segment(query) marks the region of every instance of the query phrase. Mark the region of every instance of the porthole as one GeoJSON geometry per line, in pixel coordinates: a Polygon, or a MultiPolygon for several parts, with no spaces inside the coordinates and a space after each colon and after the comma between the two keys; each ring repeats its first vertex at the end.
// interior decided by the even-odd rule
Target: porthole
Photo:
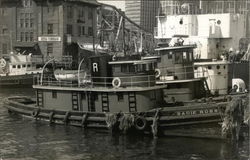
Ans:
{"type": "Polygon", "coordinates": [[[218,64],[216,68],[219,69],[220,69],[220,66],[218,64]]]}
{"type": "Polygon", "coordinates": [[[217,20],[217,24],[220,25],[221,23],[221,21],[219,20],[217,20]]]}
{"type": "Polygon", "coordinates": [[[181,18],[179,22],[180,25],[184,24],[183,23],[183,18],[181,18]]]}
{"type": "Polygon", "coordinates": [[[209,65],[207,68],[210,70],[212,69],[212,66],[209,65]]]}

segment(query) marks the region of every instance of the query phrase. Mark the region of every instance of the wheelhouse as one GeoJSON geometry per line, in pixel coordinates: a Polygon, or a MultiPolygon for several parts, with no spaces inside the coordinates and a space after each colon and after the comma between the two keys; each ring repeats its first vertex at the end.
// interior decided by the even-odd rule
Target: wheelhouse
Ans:
{"type": "Polygon", "coordinates": [[[160,57],[160,59],[158,59],[157,68],[159,69],[160,73],[159,78],[161,81],[170,80],[178,80],[193,79],[194,77],[193,65],[194,61],[193,54],[193,49],[196,47],[193,45],[187,45],[185,46],[165,47],[155,49],[160,57]]]}

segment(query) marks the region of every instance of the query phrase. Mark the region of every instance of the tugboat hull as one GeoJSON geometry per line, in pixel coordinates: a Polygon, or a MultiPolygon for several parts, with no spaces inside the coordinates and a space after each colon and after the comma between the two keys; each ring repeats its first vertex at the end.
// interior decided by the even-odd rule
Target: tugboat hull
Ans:
{"type": "Polygon", "coordinates": [[[202,138],[228,139],[229,138],[238,139],[243,116],[242,111],[243,111],[241,103],[239,99],[234,102],[210,103],[211,104],[205,103],[195,104],[191,106],[172,107],[160,108],[144,112],[122,113],[100,113],[92,112],[70,111],[47,109],[36,106],[36,102],[26,97],[11,97],[5,100],[5,106],[9,112],[21,115],[30,118],[38,120],[47,121],[50,123],[60,124],[64,124],[81,127],[108,129],[123,131],[135,131],[156,136],[178,136],[202,138]],[[230,107],[233,103],[238,106],[230,107]],[[228,127],[233,126],[235,127],[228,127]]]}

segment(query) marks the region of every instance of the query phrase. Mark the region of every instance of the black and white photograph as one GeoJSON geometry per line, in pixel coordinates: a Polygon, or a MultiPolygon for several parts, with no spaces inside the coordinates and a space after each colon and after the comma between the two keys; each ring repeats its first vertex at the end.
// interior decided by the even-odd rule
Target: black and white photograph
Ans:
{"type": "Polygon", "coordinates": [[[250,0],[0,0],[0,160],[250,160],[250,140],[249,136],[250,118],[249,92],[250,46],[250,0]]]}

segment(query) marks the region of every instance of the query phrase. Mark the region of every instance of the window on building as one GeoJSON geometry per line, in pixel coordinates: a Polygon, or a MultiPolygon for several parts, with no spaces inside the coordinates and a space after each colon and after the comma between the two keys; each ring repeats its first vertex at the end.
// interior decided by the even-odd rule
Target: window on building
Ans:
{"type": "Polygon", "coordinates": [[[93,27],[88,27],[88,34],[89,36],[93,36],[93,27]]]}
{"type": "Polygon", "coordinates": [[[30,28],[33,28],[34,20],[32,17],[30,20],[30,28]]]}
{"type": "Polygon", "coordinates": [[[53,34],[53,24],[48,24],[47,27],[47,33],[49,34],[53,34]]]}
{"type": "Polygon", "coordinates": [[[82,26],[82,35],[85,35],[85,28],[86,27],[82,26]]]}
{"type": "Polygon", "coordinates": [[[90,21],[93,17],[93,12],[92,8],[89,8],[88,13],[88,18],[90,21]]]}
{"type": "Polygon", "coordinates": [[[25,28],[28,28],[29,26],[29,19],[25,19],[25,28]]]}
{"type": "Polygon", "coordinates": [[[55,8],[52,6],[48,6],[47,10],[48,8],[48,14],[50,15],[54,15],[55,8]]]}
{"type": "Polygon", "coordinates": [[[6,9],[5,8],[1,8],[0,11],[0,15],[4,15],[3,16],[7,15],[6,9]]]}
{"type": "Polygon", "coordinates": [[[68,34],[72,35],[73,33],[73,29],[72,25],[69,25],[68,23],[67,28],[67,34],[68,34]]]}
{"type": "Polygon", "coordinates": [[[33,38],[34,36],[33,32],[30,32],[30,41],[33,41],[35,39],[33,38]]]}
{"type": "Polygon", "coordinates": [[[57,91],[52,91],[52,98],[55,99],[57,98],[57,91]]]}
{"type": "Polygon", "coordinates": [[[6,28],[2,29],[2,34],[7,34],[8,30],[9,29],[6,28]]]}
{"type": "Polygon", "coordinates": [[[24,19],[20,19],[20,28],[23,28],[24,26],[24,19]]]}
{"type": "Polygon", "coordinates": [[[7,50],[7,46],[8,47],[6,43],[3,43],[2,46],[2,53],[4,54],[8,54],[7,50]]]}
{"type": "Polygon", "coordinates": [[[79,8],[78,11],[78,19],[84,21],[85,20],[84,13],[84,9],[83,8],[79,8]]]}
{"type": "Polygon", "coordinates": [[[53,43],[48,43],[47,46],[47,56],[51,56],[53,53],[53,43]]]}
{"type": "Polygon", "coordinates": [[[79,38],[82,34],[81,32],[83,31],[81,29],[83,28],[80,26],[78,26],[78,34],[79,38]]]}
{"type": "Polygon", "coordinates": [[[29,40],[29,33],[27,32],[25,32],[25,41],[28,42],[29,40]]]}
{"type": "Polygon", "coordinates": [[[67,18],[69,19],[73,18],[73,7],[71,6],[67,6],[67,18]]]}
{"type": "Polygon", "coordinates": [[[24,32],[21,32],[20,35],[20,40],[21,42],[24,41],[24,32]]]}
{"type": "Polygon", "coordinates": [[[32,0],[23,0],[23,7],[31,7],[32,5],[32,0]]]}

